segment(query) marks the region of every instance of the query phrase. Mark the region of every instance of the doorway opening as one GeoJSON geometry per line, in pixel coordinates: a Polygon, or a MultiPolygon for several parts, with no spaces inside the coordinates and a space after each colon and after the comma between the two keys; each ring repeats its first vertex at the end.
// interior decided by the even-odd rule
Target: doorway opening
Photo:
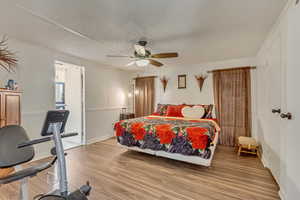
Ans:
{"type": "Polygon", "coordinates": [[[69,110],[70,114],[65,129],[67,133],[71,133],[75,132],[79,134],[73,137],[65,138],[63,141],[64,148],[67,149],[77,147],[86,143],[85,134],[85,110],[84,87],[84,78],[85,72],[84,67],[71,64],[59,61],[55,61],[55,105],[56,109],[62,109],[69,110]]]}

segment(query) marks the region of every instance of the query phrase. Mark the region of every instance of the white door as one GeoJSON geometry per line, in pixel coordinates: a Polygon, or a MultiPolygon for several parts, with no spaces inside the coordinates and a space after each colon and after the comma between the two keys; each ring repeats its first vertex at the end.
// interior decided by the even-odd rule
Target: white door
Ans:
{"type": "Polygon", "coordinates": [[[281,145],[282,138],[281,129],[285,126],[280,117],[280,113],[272,113],[272,109],[278,109],[282,110],[284,104],[284,100],[282,97],[282,82],[283,84],[281,73],[282,75],[283,64],[281,56],[281,36],[279,32],[278,34],[273,40],[267,52],[266,61],[266,68],[264,72],[264,82],[260,84],[265,84],[266,88],[263,94],[266,102],[265,107],[266,119],[268,126],[267,125],[268,130],[266,131],[267,135],[267,143],[266,145],[270,148],[266,148],[267,152],[263,153],[269,158],[267,159],[272,161],[272,166],[268,166],[278,183],[281,181],[281,170],[282,162],[281,158],[284,150],[281,145]]]}
{"type": "Polygon", "coordinates": [[[287,129],[284,134],[287,139],[287,153],[286,157],[287,173],[286,180],[287,184],[286,191],[287,200],[296,200],[300,199],[300,19],[300,3],[297,5],[293,5],[289,11],[288,26],[288,37],[287,78],[287,110],[284,112],[291,112],[293,116],[292,120],[287,120],[287,129]]]}

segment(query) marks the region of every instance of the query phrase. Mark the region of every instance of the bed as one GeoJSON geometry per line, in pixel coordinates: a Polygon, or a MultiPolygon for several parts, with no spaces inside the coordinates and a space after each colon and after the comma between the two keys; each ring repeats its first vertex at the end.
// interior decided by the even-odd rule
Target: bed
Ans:
{"type": "Polygon", "coordinates": [[[211,164],[217,144],[220,128],[216,121],[212,119],[189,119],[181,117],[175,117],[151,115],[149,116],[121,121],[115,124],[114,129],[119,145],[128,149],[167,158],[205,166],[211,166],[211,164]]]}

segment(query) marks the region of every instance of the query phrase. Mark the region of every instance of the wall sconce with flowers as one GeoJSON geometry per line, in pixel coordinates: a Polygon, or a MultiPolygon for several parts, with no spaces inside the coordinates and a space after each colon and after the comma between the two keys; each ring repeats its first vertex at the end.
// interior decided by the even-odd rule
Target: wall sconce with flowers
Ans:
{"type": "Polygon", "coordinates": [[[4,69],[8,72],[15,72],[16,67],[17,65],[18,59],[16,58],[14,53],[9,50],[8,51],[7,42],[7,38],[4,36],[2,40],[0,40],[0,68],[4,69]]]}
{"type": "Polygon", "coordinates": [[[167,79],[164,75],[160,80],[163,86],[163,88],[164,92],[165,92],[169,79],[167,79]]]}
{"type": "Polygon", "coordinates": [[[195,77],[197,81],[198,85],[200,89],[200,93],[201,92],[205,81],[207,77],[207,75],[201,75],[203,74],[199,75],[196,75],[195,77]]]}

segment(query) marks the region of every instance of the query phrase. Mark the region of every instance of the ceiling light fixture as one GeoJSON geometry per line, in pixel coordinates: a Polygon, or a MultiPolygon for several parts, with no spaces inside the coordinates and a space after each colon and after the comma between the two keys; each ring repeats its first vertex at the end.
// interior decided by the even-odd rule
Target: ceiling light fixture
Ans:
{"type": "Polygon", "coordinates": [[[149,60],[145,59],[140,59],[142,60],[137,60],[136,63],[137,66],[142,67],[146,66],[151,62],[149,60]]]}

